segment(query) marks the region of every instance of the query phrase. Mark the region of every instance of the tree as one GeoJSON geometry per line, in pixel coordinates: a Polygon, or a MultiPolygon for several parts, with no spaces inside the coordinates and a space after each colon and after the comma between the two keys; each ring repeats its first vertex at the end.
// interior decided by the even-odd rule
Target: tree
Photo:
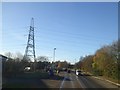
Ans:
{"type": "Polygon", "coordinates": [[[62,61],[64,62],[59,62],[58,67],[58,68],[62,69],[60,68],[68,68],[69,64],[67,61],[62,61]]]}
{"type": "Polygon", "coordinates": [[[94,57],[92,66],[93,66],[94,69],[96,74],[102,75],[112,78],[116,79],[115,78],[117,79],[118,77],[117,78],[118,72],[119,71],[117,67],[118,66],[117,59],[117,49],[118,51],[117,45],[118,47],[117,43],[113,43],[112,45],[108,45],[103,47],[98,50],[97,51],[94,57]]]}
{"type": "Polygon", "coordinates": [[[76,64],[77,67],[85,71],[89,72],[93,72],[94,75],[102,75],[106,77],[112,78],[120,81],[120,74],[119,76],[120,70],[120,58],[119,60],[120,54],[120,39],[117,43],[117,41],[112,43],[111,45],[107,45],[102,47],[96,51],[95,55],[89,55],[85,57],[81,58],[81,60],[77,63],[76,64]]]}
{"type": "Polygon", "coordinates": [[[21,60],[23,59],[23,55],[19,52],[16,52],[14,59],[22,61],[21,60]]]}
{"type": "Polygon", "coordinates": [[[14,55],[10,52],[6,52],[5,55],[7,58],[12,58],[13,56],[14,55]]]}
{"type": "Polygon", "coordinates": [[[49,61],[48,57],[46,56],[38,56],[37,59],[37,61],[42,61],[40,62],[49,61]]]}

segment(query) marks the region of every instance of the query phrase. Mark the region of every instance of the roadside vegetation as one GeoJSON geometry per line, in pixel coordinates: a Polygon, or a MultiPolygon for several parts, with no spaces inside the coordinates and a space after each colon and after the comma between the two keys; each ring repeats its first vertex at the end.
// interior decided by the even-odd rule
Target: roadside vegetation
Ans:
{"type": "Polygon", "coordinates": [[[79,62],[78,62],[75,64],[76,68],[80,69],[90,74],[97,76],[101,76],[107,79],[114,81],[118,83],[120,83],[120,58],[119,60],[120,54],[120,40],[119,42],[117,41],[115,42],[114,42],[110,45],[106,45],[97,50],[94,55],[90,55],[83,57],[80,58],[79,62]]]}
{"type": "Polygon", "coordinates": [[[20,79],[24,78],[29,79],[33,78],[40,79],[49,78],[50,76],[49,69],[53,67],[54,64],[54,69],[53,73],[56,73],[58,69],[59,70],[73,69],[79,69],[87,73],[87,74],[91,74],[91,75],[103,77],[103,78],[108,79],[115,82],[120,83],[120,58],[119,60],[120,54],[120,41],[115,41],[117,42],[114,42],[110,45],[106,45],[97,50],[94,55],[89,55],[80,58],[79,62],[75,63],[75,65],[72,65],[66,61],[62,61],[50,62],[49,61],[48,57],[44,56],[38,56],[36,59],[37,61],[34,68],[34,62],[31,62],[26,59],[23,59],[23,55],[19,53],[16,53],[16,55],[13,55],[13,54],[9,52],[4,55],[7,56],[7,60],[3,60],[2,63],[2,67],[3,85],[5,81],[5,80],[11,78],[11,79],[14,78],[14,79],[16,78],[20,79]],[[24,68],[29,67],[30,67],[30,70],[27,70],[24,68]],[[35,67],[35,72],[34,70],[35,67]]]}
{"type": "Polygon", "coordinates": [[[74,66],[69,65],[71,64],[65,61],[61,62],[59,61],[53,62],[49,62],[49,61],[48,57],[44,56],[39,56],[36,58],[37,62],[36,63],[32,62],[27,58],[23,58],[23,55],[20,53],[12,54],[14,53],[8,52],[6,53],[5,54],[6,59],[3,59],[2,62],[2,84],[3,88],[16,88],[23,87],[21,88],[28,87],[32,88],[36,87],[40,87],[45,88],[43,87],[47,88],[47,87],[44,83],[43,81],[42,83],[42,79],[52,79],[59,80],[64,78],[62,77],[61,77],[57,74],[57,70],[61,70],[63,68],[70,68],[74,66]],[[54,64],[54,68],[53,70],[53,66],[54,64]]]}

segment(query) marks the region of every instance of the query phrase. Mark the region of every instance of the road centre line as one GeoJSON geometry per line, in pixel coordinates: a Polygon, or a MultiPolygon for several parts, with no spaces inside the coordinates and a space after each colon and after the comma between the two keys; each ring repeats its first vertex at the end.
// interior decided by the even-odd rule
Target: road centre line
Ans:
{"type": "Polygon", "coordinates": [[[75,75],[75,76],[77,80],[77,81],[82,88],[86,88],[84,84],[83,83],[79,81],[78,76],[75,75]]]}
{"type": "Polygon", "coordinates": [[[69,76],[71,80],[70,81],[72,85],[73,88],[75,88],[73,81],[71,74],[69,74],[69,76]]]}
{"type": "Polygon", "coordinates": [[[83,76],[84,81],[85,81],[91,86],[93,86],[88,88],[95,88],[93,84],[91,84],[89,80],[88,80],[83,76]]]}

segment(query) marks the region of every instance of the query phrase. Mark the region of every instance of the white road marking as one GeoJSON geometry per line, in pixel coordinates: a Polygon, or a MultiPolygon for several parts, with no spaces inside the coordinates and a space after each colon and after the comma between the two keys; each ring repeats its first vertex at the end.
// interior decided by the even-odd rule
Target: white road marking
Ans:
{"type": "Polygon", "coordinates": [[[75,76],[79,84],[82,88],[86,88],[84,84],[83,85],[82,80],[80,83],[80,79],[79,81],[78,76],[75,76]]]}
{"type": "Polygon", "coordinates": [[[66,74],[67,76],[66,72],[63,80],[60,86],[60,89],[61,90],[61,88],[63,88],[64,83],[66,79],[66,74]]]}
{"type": "Polygon", "coordinates": [[[71,74],[69,75],[71,80],[70,81],[72,85],[72,88],[75,88],[73,81],[71,74]]]}
{"type": "MultiPolygon", "coordinates": [[[[84,84],[81,79],[77,78],[79,77],[75,75],[77,81],[82,88],[87,88],[84,84]]],[[[60,86],[60,90],[64,87],[65,80],[68,78],[67,75],[67,74],[66,72],[63,80],[60,86]]],[[[75,86],[73,82],[73,79],[70,73],[69,76],[69,77],[71,81],[70,81],[73,89],[74,87],[75,89],[75,86]]]]}
{"type": "Polygon", "coordinates": [[[65,76],[60,86],[60,90],[62,88],[65,81],[65,76]]]}
{"type": "Polygon", "coordinates": [[[91,86],[93,87],[88,87],[90,88],[94,88],[94,85],[92,85],[84,76],[82,77],[84,80],[85,81],[91,86]]]}
{"type": "Polygon", "coordinates": [[[109,80],[100,78],[99,77],[91,76],[94,78],[105,81],[109,82],[115,85],[120,86],[120,84],[113,82],[109,80]]]}

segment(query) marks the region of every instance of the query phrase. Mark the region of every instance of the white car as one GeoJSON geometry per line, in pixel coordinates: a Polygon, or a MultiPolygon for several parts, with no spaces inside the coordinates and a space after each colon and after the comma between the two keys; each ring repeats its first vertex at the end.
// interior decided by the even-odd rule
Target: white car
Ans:
{"type": "Polygon", "coordinates": [[[76,75],[80,75],[81,71],[80,70],[76,70],[76,75]]]}
{"type": "Polygon", "coordinates": [[[30,71],[31,67],[25,67],[24,71],[30,71]]]}

